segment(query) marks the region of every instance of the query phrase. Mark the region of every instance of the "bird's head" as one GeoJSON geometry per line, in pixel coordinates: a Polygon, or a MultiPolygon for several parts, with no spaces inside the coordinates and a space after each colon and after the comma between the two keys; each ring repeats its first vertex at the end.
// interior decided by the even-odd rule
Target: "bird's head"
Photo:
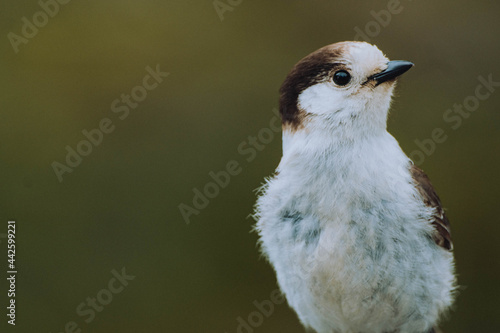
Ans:
{"type": "Polygon", "coordinates": [[[388,111],[396,78],[412,67],[412,63],[405,61],[390,61],[376,46],[363,42],[341,42],[326,46],[312,53],[301,60],[293,67],[280,89],[280,111],[282,118],[284,132],[291,134],[301,131],[313,131],[318,128],[323,128],[330,132],[337,132],[342,135],[368,133],[372,131],[385,130],[388,111]]]}

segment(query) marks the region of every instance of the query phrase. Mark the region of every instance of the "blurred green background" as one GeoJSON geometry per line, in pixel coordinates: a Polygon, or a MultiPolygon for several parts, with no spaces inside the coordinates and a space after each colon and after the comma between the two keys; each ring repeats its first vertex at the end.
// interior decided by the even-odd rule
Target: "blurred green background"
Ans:
{"type": "MultiPolygon", "coordinates": [[[[434,128],[442,128],[448,136],[420,166],[431,176],[452,221],[460,294],[449,319],[442,326],[446,332],[500,332],[500,252],[498,210],[499,203],[500,89],[492,93],[456,130],[442,119],[446,110],[474,94],[480,75],[500,82],[499,3],[494,1],[401,1],[398,13],[377,24],[374,14],[386,9],[391,1],[222,1],[227,7],[220,18],[212,1],[112,1],[73,1],[60,5],[57,13],[16,51],[7,34],[22,36],[23,16],[31,22],[42,5],[33,1],[1,1],[0,122],[0,233],[6,234],[8,219],[17,220],[17,326],[11,328],[2,309],[0,330],[11,332],[65,332],[66,323],[74,321],[83,332],[304,332],[294,313],[284,304],[276,306],[271,316],[259,318],[254,301],[268,300],[276,286],[274,272],[258,253],[251,214],[256,189],[275,168],[281,157],[281,140],[279,132],[249,163],[237,148],[268,125],[277,106],[278,88],[291,67],[302,57],[324,45],[354,38],[355,28],[368,29],[370,40],[391,58],[409,60],[417,64],[399,83],[388,127],[408,154],[418,148],[414,141],[429,138],[434,128]],[[97,128],[101,119],[110,118],[115,128],[60,183],[51,165],[55,161],[65,164],[66,146],[74,148],[85,138],[81,131],[97,128]],[[201,189],[212,180],[208,173],[223,170],[231,159],[238,162],[242,171],[186,224],[178,208],[181,203],[192,206],[193,188],[201,189]],[[111,110],[111,102],[143,83],[147,66],[171,73],[123,120],[111,110]],[[107,288],[115,270],[123,269],[135,278],[87,323],[76,311],[77,306],[107,288]],[[238,318],[249,319],[258,327],[238,330],[238,318]]],[[[1,237],[0,275],[6,277],[6,239],[1,237]]],[[[6,279],[0,279],[0,309],[7,307],[6,279]]]]}

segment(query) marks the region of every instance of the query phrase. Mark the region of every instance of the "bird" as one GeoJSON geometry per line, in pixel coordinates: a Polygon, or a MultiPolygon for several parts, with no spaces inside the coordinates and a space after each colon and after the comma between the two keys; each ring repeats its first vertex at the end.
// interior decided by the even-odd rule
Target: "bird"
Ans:
{"type": "Polygon", "coordinates": [[[307,331],[322,333],[432,333],[440,331],[438,326],[449,313],[455,298],[457,287],[450,224],[440,200],[427,175],[406,156],[396,139],[387,131],[387,119],[394,89],[399,77],[415,65],[407,61],[390,61],[377,46],[361,41],[347,41],[327,45],[309,54],[293,66],[280,88],[279,107],[282,123],[282,157],[274,173],[266,179],[259,189],[254,211],[255,227],[261,252],[274,268],[281,291],[307,331]]]}

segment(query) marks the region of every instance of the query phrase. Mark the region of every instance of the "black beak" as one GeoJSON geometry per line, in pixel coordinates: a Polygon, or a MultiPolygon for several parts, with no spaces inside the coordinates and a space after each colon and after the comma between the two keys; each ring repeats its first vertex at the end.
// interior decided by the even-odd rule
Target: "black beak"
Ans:
{"type": "Polygon", "coordinates": [[[410,62],[406,61],[397,60],[395,61],[390,61],[387,63],[388,67],[383,71],[372,76],[369,78],[376,81],[376,86],[382,83],[395,78],[401,75],[410,69],[414,64],[410,62]]]}

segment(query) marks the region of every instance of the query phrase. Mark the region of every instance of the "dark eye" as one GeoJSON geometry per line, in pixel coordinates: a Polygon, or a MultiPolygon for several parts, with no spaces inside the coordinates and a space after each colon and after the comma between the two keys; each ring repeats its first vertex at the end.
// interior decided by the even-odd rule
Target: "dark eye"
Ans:
{"type": "Polygon", "coordinates": [[[342,86],[346,85],[350,82],[351,78],[350,74],[346,71],[344,70],[340,70],[336,72],[335,72],[333,76],[333,79],[334,83],[340,86],[342,86]]]}

